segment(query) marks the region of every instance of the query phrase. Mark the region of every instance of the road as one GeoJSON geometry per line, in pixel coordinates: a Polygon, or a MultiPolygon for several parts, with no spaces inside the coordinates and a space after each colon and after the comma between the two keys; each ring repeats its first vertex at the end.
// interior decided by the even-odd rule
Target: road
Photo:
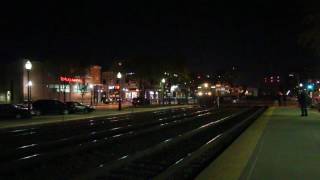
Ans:
{"type": "Polygon", "coordinates": [[[210,142],[212,138],[222,137],[223,133],[239,124],[250,115],[256,112],[259,108],[236,107],[219,109],[193,107],[195,108],[183,108],[114,116],[103,118],[90,119],[83,121],[13,129],[0,131],[0,146],[2,150],[0,156],[1,161],[0,168],[1,176],[7,179],[45,179],[94,179],[101,176],[105,179],[114,178],[118,179],[139,178],[146,179],[159,175],[169,167],[188,154],[195,151],[204,144],[210,142]],[[147,167],[154,167],[149,171],[147,167]],[[137,161],[143,163],[133,163],[137,161]]]}

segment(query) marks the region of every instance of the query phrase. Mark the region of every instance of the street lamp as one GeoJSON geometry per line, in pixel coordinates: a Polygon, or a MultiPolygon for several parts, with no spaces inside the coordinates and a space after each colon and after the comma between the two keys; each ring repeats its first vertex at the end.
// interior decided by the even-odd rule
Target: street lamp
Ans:
{"type": "Polygon", "coordinates": [[[30,81],[30,72],[32,68],[32,62],[31,64],[30,60],[26,60],[28,61],[25,64],[25,68],[27,71],[27,92],[28,106],[28,110],[30,113],[31,105],[30,103],[31,99],[31,93],[32,81],[30,81]]]}
{"type": "Polygon", "coordinates": [[[121,80],[122,76],[121,72],[119,72],[117,73],[117,77],[119,84],[118,82],[119,86],[119,93],[118,106],[118,110],[121,111],[121,100],[122,102],[121,97],[121,80]]]}
{"type": "Polygon", "coordinates": [[[164,78],[163,77],[161,81],[162,85],[162,105],[164,105],[164,99],[165,91],[165,87],[166,79],[164,78]]]}
{"type": "Polygon", "coordinates": [[[301,83],[300,82],[299,87],[303,87],[303,84],[301,83]]]}
{"type": "Polygon", "coordinates": [[[89,84],[90,92],[90,106],[94,105],[93,104],[93,94],[92,91],[93,93],[93,88],[94,88],[93,84],[89,84]]]}

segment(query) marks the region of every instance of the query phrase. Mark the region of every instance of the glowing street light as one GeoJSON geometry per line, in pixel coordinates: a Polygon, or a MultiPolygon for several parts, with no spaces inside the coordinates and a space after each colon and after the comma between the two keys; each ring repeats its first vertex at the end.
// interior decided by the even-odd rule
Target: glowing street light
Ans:
{"type": "Polygon", "coordinates": [[[117,74],[117,78],[119,81],[119,94],[118,105],[118,109],[120,112],[122,108],[121,105],[122,107],[121,103],[122,99],[121,101],[121,80],[122,76],[121,72],[118,72],[117,74]]]}
{"type": "Polygon", "coordinates": [[[33,84],[31,80],[29,81],[28,81],[27,85],[28,87],[32,87],[33,84]]]}
{"type": "Polygon", "coordinates": [[[119,71],[117,74],[117,78],[120,79],[122,78],[122,75],[119,71]]]}
{"type": "Polygon", "coordinates": [[[303,84],[301,83],[300,82],[299,87],[303,87],[303,84]]]}
{"type": "Polygon", "coordinates": [[[162,85],[162,103],[164,106],[164,101],[165,87],[166,79],[164,78],[163,77],[161,81],[162,85]]]}
{"type": "Polygon", "coordinates": [[[25,64],[25,68],[27,72],[27,94],[28,98],[27,96],[28,102],[28,109],[29,113],[31,109],[31,103],[30,105],[31,97],[31,93],[32,81],[30,81],[30,72],[32,68],[32,62],[31,64],[30,60],[27,60],[25,64]]]}
{"type": "Polygon", "coordinates": [[[25,65],[25,69],[29,71],[32,69],[32,64],[28,59],[25,65]]]}
{"type": "Polygon", "coordinates": [[[93,84],[89,84],[90,94],[90,103],[91,107],[93,104],[93,90],[94,88],[93,84]]]}
{"type": "Polygon", "coordinates": [[[92,89],[93,89],[93,84],[89,84],[89,88],[92,89]]]}

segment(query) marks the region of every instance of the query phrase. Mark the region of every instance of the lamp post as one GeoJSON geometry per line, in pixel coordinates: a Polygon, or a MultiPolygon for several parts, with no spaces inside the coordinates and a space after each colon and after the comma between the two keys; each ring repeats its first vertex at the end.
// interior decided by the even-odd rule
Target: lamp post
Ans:
{"type": "Polygon", "coordinates": [[[31,97],[31,93],[32,81],[30,81],[30,72],[32,68],[32,64],[28,59],[27,62],[25,64],[25,68],[27,71],[27,92],[28,108],[29,113],[31,109],[31,103],[30,105],[31,97]]]}
{"type": "Polygon", "coordinates": [[[165,87],[165,82],[166,82],[165,78],[162,78],[161,82],[162,84],[162,105],[164,105],[164,101],[165,87]]]}
{"type": "Polygon", "coordinates": [[[93,104],[93,87],[94,89],[93,84],[91,84],[89,85],[90,91],[90,106],[94,105],[93,104]]]}
{"type": "Polygon", "coordinates": [[[120,106],[122,106],[121,102],[122,104],[121,93],[121,80],[122,76],[121,72],[119,72],[117,73],[117,77],[119,84],[118,82],[119,86],[119,93],[118,106],[118,110],[121,111],[122,107],[120,106]]]}

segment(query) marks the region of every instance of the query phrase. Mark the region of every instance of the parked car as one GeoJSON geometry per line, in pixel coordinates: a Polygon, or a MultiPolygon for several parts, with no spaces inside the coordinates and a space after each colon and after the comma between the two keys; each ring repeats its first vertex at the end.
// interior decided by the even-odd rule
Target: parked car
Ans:
{"type": "Polygon", "coordinates": [[[69,110],[66,104],[60,101],[56,100],[39,100],[34,102],[33,103],[33,111],[34,111],[36,115],[51,114],[65,114],[63,115],[69,114],[69,110]]]}
{"type": "Polygon", "coordinates": [[[110,104],[114,103],[114,100],[111,98],[103,98],[102,101],[104,104],[110,104]]]}
{"type": "MultiPolygon", "coordinates": [[[[15,104],[15,106],[17,106],[19,108],[28,110],[28,105],[26,104],[21,103],[23,104],[15,104]]],[[[32,104],[30,104],[30,111],[31,115],[36,115],[34,111],[32,109],[32,104]]]]}
{"type": "Polygon", "coordinates": [[[85,105],[78,102],[66,102],[66,104],[68,108],[70,113],[89,113],[94,111],[95,109],[91,106],[85,105]]]}
{"type": "Polygon", "coordinates": [[[150,100],[145,98],[137,97],[139,98],[133,98],[132,103],[134,106],[141,105],[150,105],[150,100]]]}
{"type": "Polygon", "coordinates": [[[0,104],[0,118],[14,118],[18,119],[25,118],[29,118],[31,117],[31,113],[25,108],[23,108],[19,106],[11,104],[0,104]]]}

